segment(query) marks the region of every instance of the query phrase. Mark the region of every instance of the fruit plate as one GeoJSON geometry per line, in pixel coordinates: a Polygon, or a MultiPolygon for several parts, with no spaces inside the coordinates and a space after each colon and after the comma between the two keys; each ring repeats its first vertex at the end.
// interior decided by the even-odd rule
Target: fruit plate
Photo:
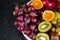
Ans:
{"type": "Polygon", "coordinates": [[[30,38],[25,34],[24,34],[23,30],[22,33],[27,40],[33,40],[30,38]]]}
{"type": "MultiPolygon", "coordinates": [[[[55,3],[56,1],[40,0],[34,0],[32,1],[31,1],[26,4],[21,5],[17,4],[16,4],[14,12],[13,10],[13,15],[17,17],[15,23],[14,21],[14,25],[18,28],[16,29],[20,32],[22,32],[22,33],[26,38],[28,40],[48,40],[53,39],[51,37],[52,35],[56,37],[59,37],[60,35],[60,8],[59,10],[60,6],[59,8],[55,8],[55,4],[56,5],[55,3]]],[[[57,5],[58,4],[60,3],[57,3],[57,5]]],[[[59,6],[60,5],[58,5],[58,6],[59,6]]]]}

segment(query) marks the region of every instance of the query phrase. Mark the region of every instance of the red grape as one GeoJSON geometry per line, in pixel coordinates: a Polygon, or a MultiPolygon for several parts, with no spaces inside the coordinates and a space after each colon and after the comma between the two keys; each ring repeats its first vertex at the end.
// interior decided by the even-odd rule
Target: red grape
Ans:
{"type": "Polygon", "coordinates": [[[36,17],[37,16],[36,12],[31,12],[30,15],[32,17],[36,17]]]}
{"type": "Polygon", "coordinates": [[[30,29],[33,30],[36,28],[36,24],[30,24],[30,29]]]}
{"type": "Polygon", "coordinates": [[[29,17],[29,14],[25,14],[25,17],[29,17]]]}
{"type": "Polygon", "coordinates": [[[56,4],[56,8],[59,9],[60,9],[60,1],[57,1],[56,4]]]}
{"type": "Polygon", "coordinates": [[[20,22],[20,26],[22,26],[26,23],[23,21],[22,21],[20,22]]]}
{"type": "Polygon", "coordinates": [[[22,14],[23,14],[23,9],[21,7],[18,14],[18,16],[22,14]]]}
{"type": "Polygon", "coordinates": [[[23,15],[21,15],[17,17],[17,20],[23,21],[23,15]]]}
{"type": "Polygon", "coordinates": [[[39,32],[37,27],[36,29],[35,27],[34,33],[37,34],[39,32]]]}
{"type": "Polygon", "coordinates": [[[13,11],[13,15],[16,16],[18,15],[18,11],[13,11]]]}
{"type": "Polygon", "coordinates": [[[37,18],[31,18],[31,22],[34,23],[38,22],[37,21],[37,18]]]}
{"type": "Polygon", "coordinates": [[[24,30],[24,26],[19,26],[17,27],[18,31],[23,31],[24,30]]]}
{"type": "Polygon", "coordinates": [[[22,11],[20,12],[19,10],[18,16],[24,13],[22,11]]]}
{"type": "Polygon", "coordinates": [[[25,8],[26,8],[26,4],[23,4],[22,7],[25,8]]]}
{"type": "Polygon", "coordinates": [[[26,28],[26,26],[23,31],[26,35],[30,35],[32,31],[30,28],[26,28]]]}
{"type": "Polygon", "coordinates": [[[17,20],[14,24],[15,25],[18,27],[18,26],[22,26],[26,23],[23,21],[22,21],[17,20]]]}
{"type": "Polygon", "coordinates": [[[19,10],[19,6],[17,4],[15,7],[15,10],[19,10]]]}
{"type": "Polygon", "coordinates": [[[32,31],[31,35],[28,36],[33,40],[35,40],[35,35],[32,31]]]}
{"type": "Polygon", "coordinates": [[[34,11],[35,11],[33,7],[31,5],[28,9],[29,12],[34,11]]]}
{"type": "Polygon", "coordinates": [[[30,23],[30,17],[25,17],[24,20],[26,24],[30,23]]]}
{"type": "Polygon", "coordinates": [[[44,10],[40,10],[38,11],[40,15],[43,14],[44,10]]]}

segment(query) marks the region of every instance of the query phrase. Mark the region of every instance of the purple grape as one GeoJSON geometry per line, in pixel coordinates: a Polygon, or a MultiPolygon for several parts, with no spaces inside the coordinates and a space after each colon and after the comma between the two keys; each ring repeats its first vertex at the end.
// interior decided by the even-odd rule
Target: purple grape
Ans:
{"type": "Polygon", "coordinates": [[[22,8],[20,8],[18,15],[18,16],[24,13],[22,8]]]}
{"type": "Polygon", "coordinates": [[[26,8],[26,4],[24,4],[22,6],[24,10],[26,8]]]}
{"type": "Polygon", "coordinates": [[[18,15],[18,11],[13,11],[13,15],[16,16],[18,15]]]}
{"type": "Polygon", "coordinates": [[[31,22],[34,23],[38,22],[37,21],[37,18],[31,18],[31,22]]]}
{"type": "Polygon", "coordinates": [[[30,23],[30,18],[27,14],[24,19],[24,20],[26,24],[30,23]]]}
{"type": "Polygon", "coordinates": [[[19,10],[20,9],[18,5],[16,5],[15,8],[15,10],[19,10]]]}
{"type": "Polygon", "coordinates": [[[22,26],[26,23],[24,21],[20,21],[20,26],[22,26]]]}
{"type": "Polygon", "coordinates": [[[43,14],[44,10],[40,10],[38,11],[40,15],[43,14]]]}
{"type": "Polygon", "coordinates": [[[26,35],[30,35],[32,33],[32,29],[31,31],[30,28],[25,27],[23,31],[26,35]]]}
{"type": "Polygon", "coordinates": [[[23,21],[23,15],[21,15],[17,17],[17,20],[23,21]]]}
{"type": "Polygon", "coordinates": [[[25,22],[24,21],[20,21],[18,20],[13,24],[16,25],[17,27],[20,26],[24,26],[25,22]]]}
{"type": "Polygon", "coordinates": [[[32,31],[31,35],[28,36],[33,40],[35,40],[36,37],[34,33],[32,31]]]}
{"type": "Polygon", "coordinates": [[[25,17],[29,17],[29,14],[25,14],[25,17]]]}
{"type": "Polygon", "coordinates": [[[36,28],[36,24],[30,24],[30,29],[33,30],[36,28]]]}
{"type": "Polygon", "coordinates": [[[24,30],[24,26],[19,26],[17,27],[18,31],[23,31],[24,30]]]}
{"type": "Polygon", "coordinates": [[[36,17],[37,16],[36,12],[31,12],[30,15],[32,17],[36,17]]]}
{"type": "Polygon", "coordinates": [[[31,5],[28,9],[29,12],[34,11],[35,11],[33,7],[31,5]]]}

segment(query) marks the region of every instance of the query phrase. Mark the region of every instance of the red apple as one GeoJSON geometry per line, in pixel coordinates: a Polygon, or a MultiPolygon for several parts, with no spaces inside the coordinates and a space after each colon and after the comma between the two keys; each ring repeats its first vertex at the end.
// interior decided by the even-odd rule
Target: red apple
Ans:
{"type": "Polygon", "coordinates": [[[55,1],[48,1],[45,5],[45,9],[53,9],[55,5],[55,1]]]}
{"type": "Polygon", "coordinates": [[[53,9],[55,5],[55,1],[47,0],[42,0],[42,1],[44,5],[45,9],[53,9]]]}
{"type": "Polygon", "coordinates": [[[42,0],[43,4],[46,5],[46,3],[49,1],[47,0],[42,0]]]}
{"type": "Polygon", "coordinates": [[[60,9],[60,1],[57,1],[56,6],[57,9],[60,9]]]}

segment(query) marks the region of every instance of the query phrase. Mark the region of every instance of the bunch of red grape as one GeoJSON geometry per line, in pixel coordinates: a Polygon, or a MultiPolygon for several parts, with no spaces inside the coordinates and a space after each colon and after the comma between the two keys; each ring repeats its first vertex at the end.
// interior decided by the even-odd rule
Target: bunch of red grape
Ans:
{"type": "MultiPolygon", "coordinates": [[[[49,10],[53,8],[55,6],[56,6],[55,3],[55,1],[49,2],[45,1],[47,0],[42,0],[45,6],[44,7],[44,8],[37,10],[35,10],[33,6],[27,6],[26,4],[22,5],[16,4],[15,9],[13,12],[13,15],[17,17],[14,23],[14,24],[17,28],[20,33],[22,31],[33,40],[35,40],[36,35],[39,31],[38,30],[38,24],[43,21],[42,16],[43,13],[45,9],[49,9],[49,10]],[[46,3],[47,3],[47,4],[46,5],[46,3]]],[[[60,8],[60,1],[59,2],[59,3],[56,4],[59,5],[59,6],[56,7],[56,9],[59,9],[60,8]]],[[[54,8],[53,11],[56,11],[54,8]]]]}
{"type": "Polygon", "coordinates": [[[41,17],[41,13],[44,11],[40,12],[41,11],[37,12],[37,10],[35,10],[32,6],[28,6],[24,4],[24,6],[23,4],[21,8],[18,4],[17,6],[16,4],[15,9],[13,12],[13,15],[17,17],[15,22],[14,23],[15,26],[17,27],[18,31],[22,31],[27,35],[33,40],[35,39],[35,34],[37,34],[38,33],[37,24],[40,23],[41,17]],[[39,16],[38,17],[38,15],[39,15],[39,16]]]}

